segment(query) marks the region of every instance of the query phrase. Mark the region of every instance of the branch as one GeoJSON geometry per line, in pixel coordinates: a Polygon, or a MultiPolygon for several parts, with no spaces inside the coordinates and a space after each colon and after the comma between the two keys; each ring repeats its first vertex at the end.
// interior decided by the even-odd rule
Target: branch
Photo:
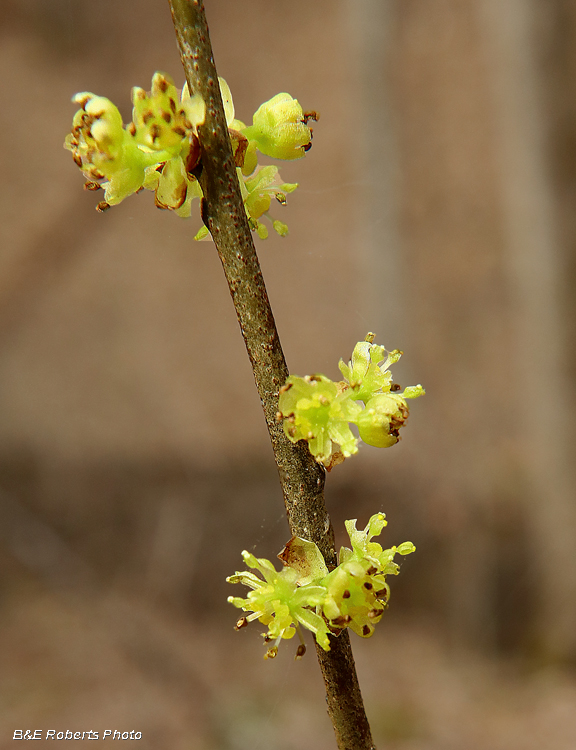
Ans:
{"type": "MultiPolygon", "coordinates": [[[[224,112],[202,0],[169,0],[182,61],[191,93],[200,93],[206,104],[205,123],[198,128],[202,152],[202,170],[200,181],[204,197],[202,214],[214,240],[227,280],[263,407],[281,483],[291,534],[316,542],[330,568],[337,564],[334,535],[324,501],[325,470],[313,459],[304,441],[294,445],[288,440],[276,418],[279,391],[289,374],[281,346],[241,195],[224,112]]],[[[326,652],[316,647],[326,686],[328,708],[340,750],[373,750],[374,746],[364,710],[347,631],[331,639],[331,650],[326,652]]]]}

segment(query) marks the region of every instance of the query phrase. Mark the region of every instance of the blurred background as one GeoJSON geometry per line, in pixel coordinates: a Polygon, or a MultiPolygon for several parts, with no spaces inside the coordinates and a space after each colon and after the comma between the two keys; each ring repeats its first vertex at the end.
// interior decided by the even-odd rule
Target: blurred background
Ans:
{"type": "MultiPolygon", "coordinates": [[[[393,371],[397,383],[425,385],[428,395],[415,403],[401,443],[386,452],[367,447],[328,476],[326,501],[341,544],[344,520],[384,511],[391,522],[382,539],[389,545],[411,539],[417,548],[393,583],[391,607],[371,641],[352,637],[360,679],[377,746],[405,750],[574,748],[576,744],[576,485],[574,456],[576,231],[576,4],[573,0],[355,0],[206,2],[216,64],[232,88],[238,118],[248,121],[259,104],[282,90],[321,113],[312,150],[299,162],[282,165],[282,178],[301,186],[276,213],[291,230],[257,245],[290,371],[338,377],[337,362],[370,330],[381,344],[406,352],[393,371]]],[[[63,144],[75,109],[70,96],[86,89],[113,99],[129,122],[131,86],[149,87],[155,69],[184,82],[167,1],[3,0],[0,10],[2,200],[0,204],[0,748],[12,747],[13,729],[142,731],[141,747],[198,750],[325,749],[335,746],[314,651],[296,664],[288,642],[274,662],[264,662],[259,625],[233,633],[237,613],[225,600],[233,591],[223,579],[240,567],[242,548],[272,559],[289,537],[278,480],[256,391],[219,261],[211,242],[192,243],[200,218],[182,219],[154,208],[151,193],[134,196],[102,216],[63,144]]]]}

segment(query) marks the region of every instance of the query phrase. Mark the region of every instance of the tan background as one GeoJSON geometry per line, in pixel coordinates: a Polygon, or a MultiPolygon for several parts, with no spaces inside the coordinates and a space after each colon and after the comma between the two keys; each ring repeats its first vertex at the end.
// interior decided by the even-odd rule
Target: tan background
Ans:
{"type": "MultiPolygon", "coordinates": [[[[574,748],[576,744],[576,527],[574,466],[576,91],[576,3],[572,0],[387,0],[206,2],[217,67],[233,90],[237,116],[247,121],[260,103],[282,89],[321,114],[312,149],[302,161],[281,166],[283,178],[302,185],[276,213],[291,227],[288,238],[269,237],[258,249],[290,370],[338,376],[337,363],[371,329],[386,346],[406,352],[394,375],[402,385],[422,382],[428,395],[415,403],[401,444],[386,452],[367,447],[329,476],[327,499],[334,523],[384,510],[391,522],[385,538],[390,544],[410,538],[419,549],[394,583],[391,608],[371,641],[353,640],[360,676],[377,745],[404,750],[574,748]]],[[[294,665],[290,643],[273,663],[263,662],[258,625],[235,635],[225,576],[238,568],[243,547],[272,558],[289,536],[266,430],[230,299],[212,244],[191,242],[200,218],[185,220],[154,208],[151,193],[139,195],[101,216],[62,143],[74,111],[70,96],[85,89],[110,97],[129,120],[131,85],[147,86],[156,68],[183,80],[167,2],[4,0],[0,10],[1,132],[0,271],[0,748],[13,747],[13,729],[142,730],[141,747],[204,750],[331,748],[333,742],[314,654],[294,665]]]]}

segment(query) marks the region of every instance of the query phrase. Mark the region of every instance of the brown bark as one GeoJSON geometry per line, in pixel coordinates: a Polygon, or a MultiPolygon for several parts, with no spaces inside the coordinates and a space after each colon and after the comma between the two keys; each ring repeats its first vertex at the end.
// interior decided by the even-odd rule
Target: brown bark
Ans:
{"type": "MultiPolygon", "coordinates": [[[[205,201],[202,214],[214,240],[228,283],[261,400],[280,477],[291,533],[315,541],[330,567],[337,563],[333,531],[324,501],[325,471],[314,459],[305,444],[290,444],[276,418],[279,389],[289,374],[283,354],[238,184],[236,169],[224,114],[202,0],[169,0],[185,73],[191,92],[201,94],[206,104],[205,123],[198,129],[202,152],[202,171],[200,179],[205,201]]],[[[317,649],[326,687],[328,708],[340,750],[370,750],[374,747],[363,705],[348,636],[343,633],[338,639],[333,638],[330,652],[317,649]]]]}

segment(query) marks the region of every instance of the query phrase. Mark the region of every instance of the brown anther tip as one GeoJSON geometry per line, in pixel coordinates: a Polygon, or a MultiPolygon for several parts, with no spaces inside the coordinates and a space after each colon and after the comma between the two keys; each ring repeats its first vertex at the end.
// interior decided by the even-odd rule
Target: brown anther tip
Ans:
{"type": "Polygon", "coordinates": [[[348,597],[349,599],[351,595],[349,590],[344,590],[343,595],[342,593],[342,598],[347,599],[348,597]]]}
{"type": "Polygon", "coordinates": [[[310,150],[312,146],[312,142],[309,142],[309,143],[305,145],[302,147],[305,152],[309,151],[310,150]]]}
{"type": "Polygon", "coordinates": [[[306,652],[306,647],[304,644],[300,644],[297,649],[296,653],[295,660],[298,660],[302,658],[306,652]]]}
{"type": "Polygon", "coordinates": [[[267,651],[264,657],[264,659],[272,659],[276,657],[278,652],[278,647],[274,646],[267,651]]]}
{"type": "Polygon", "coordinates": [[[362,629],[362,632],[364,636],[368,636],[369,635],[371,631],[370,627],[366,624],[365,624],[362,629]]]}
{"type": "Polygon", "coordinates": [[[377,568],[373,566],[370,566],[366,572],[368,575],[373,575],[377,572],[377,568]]]}
{"type": "Polygon", "coordinates": [[[320,113],[312,110],[311,111],[307,111],[303,113],[303,122],[307,123],[310,120],[318,121],[320,118],[320,113]]]}
{"type": "Polygon", "coordinates": [[[103,187],[97,182],[93,182],[89,181],[84,184],[84,190],[91,191],[95,191],[100,189],[103,187]]]}
{"type": "Polygon", "coordinates": [[[111,206],[106,201],[102,201],[97,204],[96,209],[98,212],[102,212],[102,213],[108,210],[111,206]]]}
{"type": "Polygon", "coordinates": [[[281,394],[286,392],[291,388],[293,384],[291,382],[280,387],[279,392],[279,394],[281,394]]]}
{"type": "Polygon", "coordinates": [[[178,125],[172,128],[173,132],[182,137],[186,136],[186,130],[182,127],[178,125]]]}
{"type": "Polygon", "coordinates": [[[342,627],[346,625],[350,620],[351,619],[349,615],[344,615],[346,616],[340,616],[336,618],[334,618],[331,622],[331,624],[337,627],[342,627]]]}
{"type": "Polygon", "coordinates": [[[247,617],[241,617],[236,623],[234,627],[235,630],[238,631],[248,625],[247,617]]]}
{"type": "Polygon", "coordinates": [[[393,392],[399,391],[401,390],[401,386],[398,384],[392,384],[390,390],[393,392]]]}
{"type": "Polygon", "coordinates": [[[73,160],[78,167],[82,167],[82,159],[79,154],[73,153],[73,160]]]}
{"type": "Polygon", "coordinates": [[[276,413],[276,422],[281,422],[283,418],[282,412],[278,411],[276,413]]]}
{"type": "Polygon", "coordinates": [[[166,92],[169,86],[169,82],[163,77],[161,78],[160,78],[158,82],[158,86],[161,92],[164,93],[166,92]]]}
{"type": "Polygon", "coordinates": [[[134,123],[132,121],[126,128],[130,135],[135,136],[136,134],[136,127],[134,123]]]}
{"type": "Polygon", "coordinates": [[[372,583],[368,582],[365,582],[363,585],[365,589],[369,591],[373,589],[373,587],[372,583]]]}
{"type": "Polygon", "coordinates": [[[144,124],[146,125],[154,116],[153,111],[149,110],[143,114],[142,119],[144,124]]]}
{"type": "Polygon", "coordinates": [[[150,130],[150,134],[153,142],[160,137],[161,133],[161,129],[159,125],[155,123],[151,126],[150,130]]]}
{"type": "Polygon", "coordinates": [[[176,112],[176,104],[173,98],[170,98],[169,101],[170,109],[171,109],[173,114],[177,113],[176,112]]]}

